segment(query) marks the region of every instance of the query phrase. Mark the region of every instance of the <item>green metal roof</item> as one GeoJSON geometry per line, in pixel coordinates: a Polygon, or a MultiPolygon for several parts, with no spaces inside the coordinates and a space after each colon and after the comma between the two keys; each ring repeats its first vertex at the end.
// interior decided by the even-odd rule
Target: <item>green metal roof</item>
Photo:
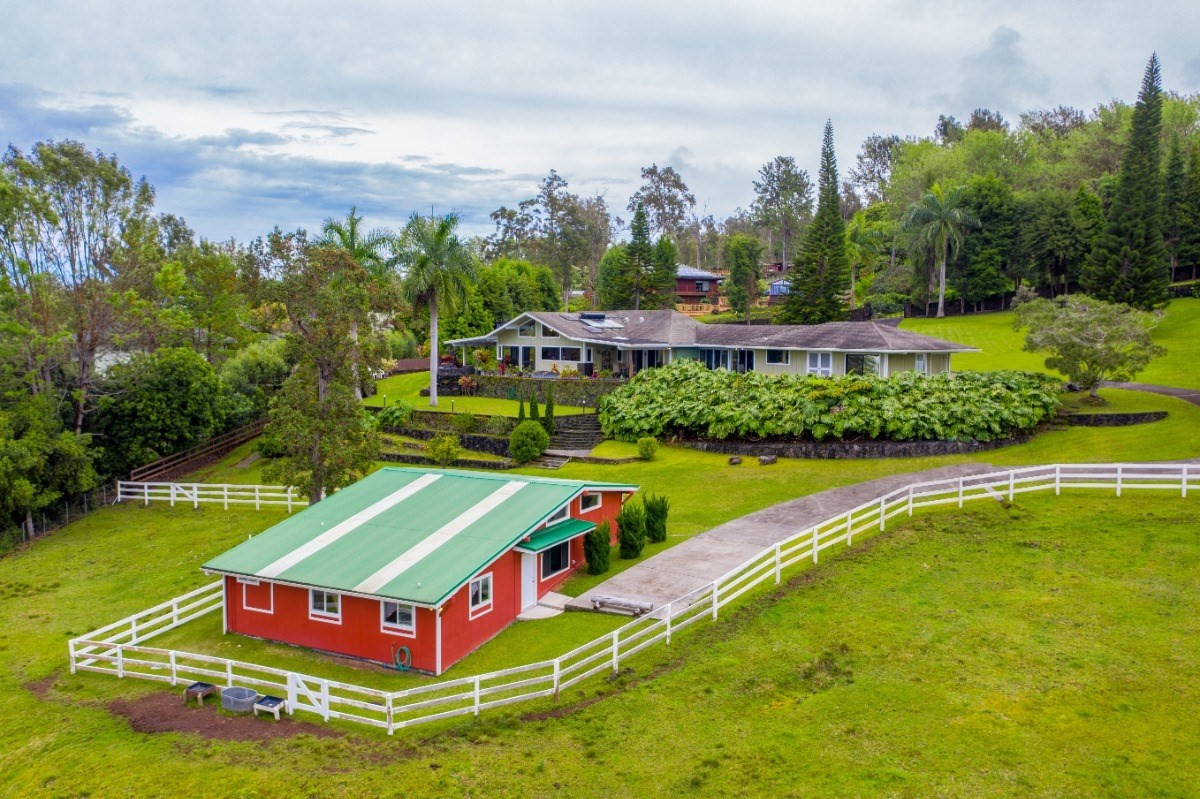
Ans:
{"type": "Polygon", "coordinates": [[[537,531],[517,545],[518,550],[536,553],[591,531],[596,528],[596,524],[585,520],[575,519],[568,519],[537,531]]]}
{"type": "Polygon", "coordinates": [[[380,470],[205,563],[202,569],[433,606],[439,604],[487,564],[535,531],[551,515],[584,489],[636,491],[637,486],[489,473],[391,467],[380,470]]]}

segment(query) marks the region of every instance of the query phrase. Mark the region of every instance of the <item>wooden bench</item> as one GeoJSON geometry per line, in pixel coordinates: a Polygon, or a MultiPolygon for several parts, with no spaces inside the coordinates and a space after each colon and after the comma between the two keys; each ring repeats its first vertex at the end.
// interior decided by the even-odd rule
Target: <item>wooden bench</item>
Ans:
{"type": "Polygon", "coordinates": [[[286,700],[280,697],[266,695],[260,697],[253,706],[254,715],[257,716],[260,710],[273,714],[276,721],[280,721],[280,714],[281,710],[286,711],[288,708],[286,700]]]}
{"type": "Polygon", "coordinates": [[[184,703],[186,704],[190,699],[195,698],[199,706],[203,706],[203,699],[208,696],[212,696],[216,694],[217,690],[215,685],[204,682],[195,682],[187,687],[184,694],[184,703]]]}
{"type": "Polygon", "coordinates": [[[605,607],[628,612],[637,617],[654,610],[654,604],[639,601],[600,595],[592,597],[593,610],[599,610],[605,607]]]}

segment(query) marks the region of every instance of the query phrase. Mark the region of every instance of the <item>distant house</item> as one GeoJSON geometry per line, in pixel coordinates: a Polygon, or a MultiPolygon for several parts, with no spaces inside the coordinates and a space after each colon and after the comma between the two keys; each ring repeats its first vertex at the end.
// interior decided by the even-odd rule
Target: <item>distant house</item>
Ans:
{"type": "Polygon", "coordinates": [[[974,350],[969,347],[874,322],[836,322],[819,325],[779,325],[705,324],[672,310],[615,310],[603,312],[529,312],[516,317],[485,336],[445,342],[456,347],[495,346],[497,358],[510,366],[544,371],[573,369],[585,374],[603,370],[626,376],[682,358],[697,359],[710,368],[777,373],[836,375],[852,372],[870,372],[885,376],[909,369],[929,374],[949,370],[952,353],[974,350]]]}
{"type": "Polygon", "coordinates": [[[224,576],[224,624],[227,631],[388,664],[401,662],[421,671],[439,674],[506,627],[584,564],[583,536],[605,520],[612,524],[612,542],[616,541],[615,517],[637,486],[463,471],[384,468],[205,563],[202,570],[224,576]]]}
{"type": "Polygon", "coordinates": [[[676,304],[683,307],[677,309],[686,312],[693,307],[708,306],[714,309],[719,303],[720,296],[719,291],[720,282],[724,280],[723,276],[681,264],[677,266],[676,304]]]}

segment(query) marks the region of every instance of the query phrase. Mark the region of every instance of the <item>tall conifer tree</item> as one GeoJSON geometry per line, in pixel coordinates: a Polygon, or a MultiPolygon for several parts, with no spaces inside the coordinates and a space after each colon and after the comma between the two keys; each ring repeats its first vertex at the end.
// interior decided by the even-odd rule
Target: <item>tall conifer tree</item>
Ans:
{"type": "Polygon", "coordinates": [[[1091,296],[1111,302],[1121,302],[1146,310],[1162,305],[1168,299],[1169,267],[1163,237],[1163,214],[1161,164],[1162,91],[1160,66],[1156,54],[1152,56],[1146,68],[1138,100],[1133,112],[1131,135],[1122,162],[1104,233],[1098,242],[1084,277],[1084,288],[1091,296]]]}
{"type": "Polygon", "coordinates": [[[818,184],[818,209],[803,241],[796,265],[789,279],[789,294],[778,319],[783,324],[814,324],[845,319],[847,314],[844,297],[849,288],[849,264],[846,249],[844,220],[841,215],[839,187],[831,121],[827,120],[825,127],[818,184]]]}
{"type": "Polygon", "coordinates": [[[1184,153],[1181,148],[1179,139],[1176,135],[1172,140],[1167,161],[1163,199],[1163,230],[1164,242],[1168,256],[1170,280],[1174,281],[1178,262],[1179,250],[1184,230],[1183,215],[1183,207],[1187,186],[1187,177],[1184,153]]]}
{"type": "Polygon", "coordinates": [[[1192,278],[1200,276],[1200,144],[1194,144],[1191,150],[1183,201],[1181,205],[1181,224],[1182,232],[1178,256],[1178,264],[1182,274],[1192,278]]]}

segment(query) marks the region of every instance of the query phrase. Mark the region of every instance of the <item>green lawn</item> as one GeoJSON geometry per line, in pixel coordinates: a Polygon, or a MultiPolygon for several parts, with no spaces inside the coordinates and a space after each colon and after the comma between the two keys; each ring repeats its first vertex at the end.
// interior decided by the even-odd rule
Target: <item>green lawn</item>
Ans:
{"type": "MultiPolygon", "coordinates": [[[[467,412],[484,415],[501,415],[514,417],[518,415],[518,401],[485,397],[439,397],[439,406],[429,407],[429,398],[420,396],[420,389],[429,387],[429,372],[422,372],[392,376],[376,382],[377,394],[364,400],[364,405],[376,407],[401,399],[417,410],[429,410],[441,412],[467,412]]],[[[556,415],[573,415],[586,412],[582,407],[555,405],[556,415]]]]}
{"type": "MultiPolygon", "coordinates": [[[[1023,351],[1024,334],[1013,329],[1014,313],[1000,312],[939,319],[905,319],[902,328],[979,348],[982,352],[961,354],[953,356],[953,367],[957,370],[1015,369],[1045,371],[1044,356],[1023,351]]],[[[1168,306],[1160,323],[1153,333],[1153,339],[1167,349],[1166,355],[1152,362],[1136,379],[1140,382],[1176,387],[1200,389],[1200,298],[1174,299],[1168,306]]]]}
{"type": "MultiPolygon", "coordinates": [[[[6,796],[414,796],[824,796],[837,797],[950,796],[1190,796],[1200,764],[1200,660],[1200,541],[1194,499],[1162,494],[1116,497],[1097,493],[1022,497],[1009,509],[988,501],[957,511],[927,512],[807,571],[777,591],[759,593],[717,623],[678,635],[672,647],[647,650],[617,682],[597,680],[561,697],[562,718],[521,717],[553,706],[548,700],[398,733],[397,737],[335,725],[346,737],[252,742],[206,741],[186,734],[134,734],[105,704],[161,688],[135,681],[64,672],[66,637],[203,581],[194,568],[210,550],[235,540],[271,512],[122,508],[103,511],[0,563],[0,610],[8,622],[0,642],[1,772],[6,796]],[[50,677],[43,697],[22,685],[50,677]]],[[[547,637],[568,642],[603,629],[541,627],[518,624],[507,654],[480,654],[495,666],[548,651],[547,637]]],[[[398,675],[355,669],[355,679],[387,681],[398,675]]],[[[228,638],[233,651],[254,651],[255,643],[228,638]]]]}

